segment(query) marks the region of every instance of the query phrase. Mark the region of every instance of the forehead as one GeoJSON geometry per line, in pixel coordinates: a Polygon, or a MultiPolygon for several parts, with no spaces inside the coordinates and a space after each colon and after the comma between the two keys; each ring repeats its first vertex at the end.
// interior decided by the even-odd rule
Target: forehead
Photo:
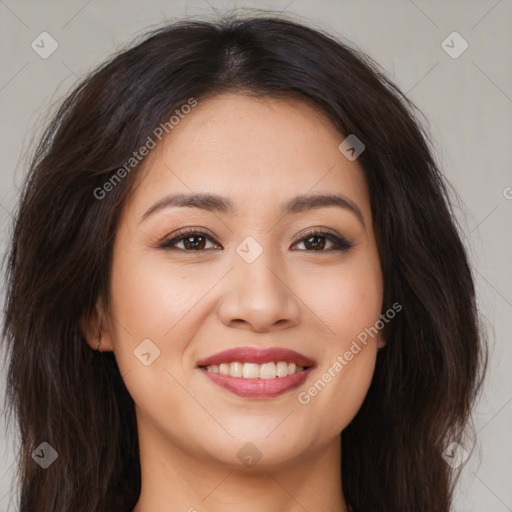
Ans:
{"type": "Polygon", "coordinates": [[[224,94],[199,102],[188,114],[184,115],[145,160],[136,188],[130,201],[140,217],[151,204],[171,192],[196,193],[212,193],[230,198],[237,214],[254,209],[264,210],[277,209],[291,197],[316,193],[341,193],[360,205],[364,216],[369,215],[369,202],[363,170],[356,161],[349,161],[337,148],[345,137],[332,124],[324,113],[307,102],[294,99],[257,98],[232,94],[224,94]]]}

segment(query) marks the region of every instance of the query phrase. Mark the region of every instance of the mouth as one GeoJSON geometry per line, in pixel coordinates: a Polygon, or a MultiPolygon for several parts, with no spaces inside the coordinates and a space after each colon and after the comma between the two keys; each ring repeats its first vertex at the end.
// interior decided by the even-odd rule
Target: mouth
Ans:
{"type": "Polygon", "coordinates": [[[251,347],[242,347],[225,351],[198,362],[197,366],[209,380],[221,387],[241,397],[248,398],[271,398],[282,394],[302,384],[307,378],[315,366],[315,361],[295,351],[280,348],[258,349],[251,347]]]}

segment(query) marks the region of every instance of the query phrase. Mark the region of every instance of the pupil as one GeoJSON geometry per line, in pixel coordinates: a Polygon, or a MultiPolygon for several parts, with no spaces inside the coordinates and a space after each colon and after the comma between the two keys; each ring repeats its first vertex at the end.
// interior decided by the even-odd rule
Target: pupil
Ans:
{"type": "MultiPolygon", "coordinates": [[[[325,244],[325,240],[324,239],[322,244],[322,242],[313,243],[311,244],[315,249],[318,248],[323,249],[323,248],[325,244]]],[[[315,236],[308,239],[308,243],[309,241],[317,239],[315,240],[323,239],[323,237],[315,236]]]]}
{"type": "Polygon", "coordinates": [[[195,249],[199,249],[203,248],[204,244],[204,237],[198,236],[194,236],[196,237],[189,237],[185,239],[185,247],[195,249]],[[196,243],[192,243],[191,240],[196,240],[201,238],[202,242],[196,243]]]}

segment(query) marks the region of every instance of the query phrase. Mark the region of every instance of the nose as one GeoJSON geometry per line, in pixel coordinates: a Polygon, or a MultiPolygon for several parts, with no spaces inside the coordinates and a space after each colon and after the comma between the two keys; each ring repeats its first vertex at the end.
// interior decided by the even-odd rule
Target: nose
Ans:
{"type": "Polygon", "coordinates": [[[257,332],[267,332],[291,327],[299,323],[300,313],[300,300],[294,288],[294,284],[290,272],[285,271],[283,263],[277,263],[268,250],[263,252],[254,262],[249,263],[237,255],[235,256],[234,267],[230,273],[226,276],[225,291],[218,304],[218,314],[221,321],[228,326],[248,329],[257,332]]]}

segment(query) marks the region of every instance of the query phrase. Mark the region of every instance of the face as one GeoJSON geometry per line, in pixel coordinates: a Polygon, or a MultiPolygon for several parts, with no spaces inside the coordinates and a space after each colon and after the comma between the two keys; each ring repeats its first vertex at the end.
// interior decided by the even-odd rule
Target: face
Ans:
{"type": "Polygon", "coordinates": [[[379,321],[382,304],[382,278],[366,183],[358,160],[350,161],[337,148],[344,138],[320,112],[300,101],[253,98],[226,94],[199,103],[148,156],[138,184],[123,209],[114,245],[110,302],[103,331],[102,350],[113,350],[126,386],[135,402],[140,436],[151,437],[162,449],[221,464],[241,466],[245,455],[261,454],[260,465],[282,463],[310,455],[334,442],[359,410],[371,382],[380,335],[362,336],[379,321]],[[174,194],[209,194],[216,198],[184,206],[171,199],[174,194]],[[311,200],[316,195],[339,196],[333,201],[311,200]]]}

